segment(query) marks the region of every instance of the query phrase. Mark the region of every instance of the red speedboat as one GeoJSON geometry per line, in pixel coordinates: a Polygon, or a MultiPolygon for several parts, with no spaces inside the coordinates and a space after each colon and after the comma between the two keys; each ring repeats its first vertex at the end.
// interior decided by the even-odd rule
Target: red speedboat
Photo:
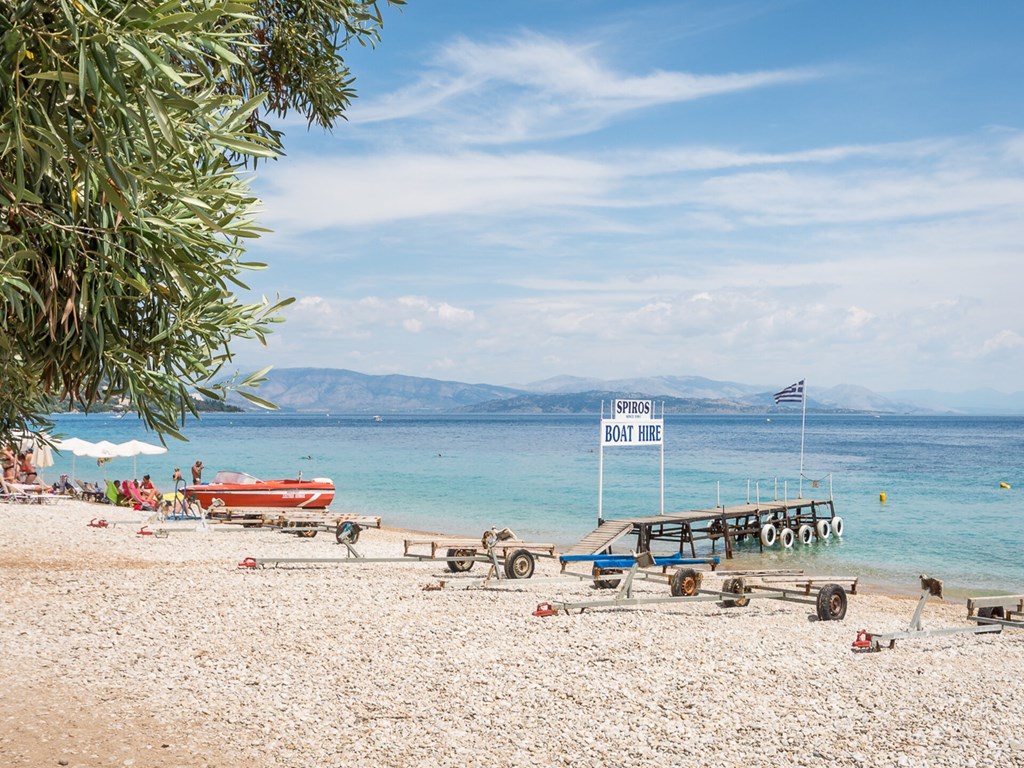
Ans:
{"type": "Polygon", "coordinates": [[[333,481],[328,478],[261,480],[243,472],[223,470],[216,473],[212,483],[188,486],[185,490],[186,494],[194,495],[204,510],[213,506],[279,508],[299,508],[320,509],[328,507],[333,500],[335,492],[333,481]],[[219,499],[221,503],[214,504],[219,499]]]}

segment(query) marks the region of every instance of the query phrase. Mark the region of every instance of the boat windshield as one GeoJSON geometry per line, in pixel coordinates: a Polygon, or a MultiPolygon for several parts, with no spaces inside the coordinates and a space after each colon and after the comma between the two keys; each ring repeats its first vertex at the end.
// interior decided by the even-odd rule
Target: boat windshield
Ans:
{"type": "Polygon", "coordinates": [[[219,470],[216,474],[212,482],[215,484],[232,484],[253,485],[263,482],[253,476],[243,472],[228,470],[219,470]]]}

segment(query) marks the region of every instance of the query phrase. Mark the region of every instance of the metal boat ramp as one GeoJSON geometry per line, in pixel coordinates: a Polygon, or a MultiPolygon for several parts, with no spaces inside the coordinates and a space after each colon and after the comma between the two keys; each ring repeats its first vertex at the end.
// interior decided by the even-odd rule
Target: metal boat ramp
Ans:
{"type": "Polygon", "coordinates": [[[733,544],[751,537],[757,540],[761,550],[778,544],[788,548],[797,543],[806,544],[843,534],[843,519],[835,515],[833,501],[829,499],[797,499],[751,503],[648,516],[606,520],[597,528],[564,553],[568,555],[590,555],[608,552],[626,536],[635,536],[635,542],[631,549],[636,552],[650,551],[654,542],[669,542],[677,546],[678,552],[683,553],[688,549],[691,557],[696,557],[698,542],[708,541],[713,553],[719,541],[723,543],[725,558],[733,558],[733,544]]]}

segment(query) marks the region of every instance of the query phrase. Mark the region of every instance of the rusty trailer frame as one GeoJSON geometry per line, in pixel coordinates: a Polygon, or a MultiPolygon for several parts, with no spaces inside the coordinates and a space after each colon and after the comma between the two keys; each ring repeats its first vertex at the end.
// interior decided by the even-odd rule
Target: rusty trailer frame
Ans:
{"type": "MultiPolygon", "coordinates": [[[[720,602],[727,607],[748,605],[751,599],[765,599],[813,605],[820,621],[841,620],[845,617],[848,601],[846,589],[839,583],[825,583],[814,597],[810,597],[810,580],[791,588],[775,583],[748,581],[746,575],[732,575],[726,578],[720,590],[702,588],[703,572],[687,567],[679,567],[669,579],[669,595],[657,597],[638,597],[633,595],[633,583],[636,578],[665,576],[662,574],[650,574],[648,570],[658,564],[656,558],[647,552],[634,555],[632,565],[621,575],[616,594],[609,598],[575,601],[552,601],[539,604],[534,616],[581,613],[589,609],[614,609],[633,608],[668,603],[720,602]]],[[[608,563],[607,556],[594,555],[595,562],[608,563]]],[[[857,578],[846,579],[855,591],[857,578]]]]}
{"type": "Polygon", "coordinates": [[[486,563],[490,569],[489,573],[499,579],[530,579],[534,574],[536,557],[553,557],[554,545],[544,544],[533,544],[514,539],[488,542],[486,548],[480,540],[450,539],[406,540],[403,555],[394,557],[366,557],[355,548],[355,540],[338,534],[338,542],[347,548],[345,557],[248,556],[238,563],[238,567],[252,569],[289,564],[351,564],[444,563],[454,574],[468,571],[477,563],[486,563]],[[428,543],[432,549],[429,555],[409,551],[411,547],[428,543]],[[438,555],[439,550],[444,550],[446,555],[438,555]]]}
{"type": "Polygon", "coordinates": [[[885,648],[894,649],[898,640],[957,635],[1000,634],[1004,628],[1015,629],[1024,629],[1024,595],[1006,595],[975,597],[967,599],[968,620],[974,625],[925,629],[921,616],[930,597],[942,598],[942,582],[922,576],[922,593],[918,600],[910,622],[906,630],[893,632],[872,632],[865,629],[859,630],[851,649],[860,652],[877,652],[885,648]]]}

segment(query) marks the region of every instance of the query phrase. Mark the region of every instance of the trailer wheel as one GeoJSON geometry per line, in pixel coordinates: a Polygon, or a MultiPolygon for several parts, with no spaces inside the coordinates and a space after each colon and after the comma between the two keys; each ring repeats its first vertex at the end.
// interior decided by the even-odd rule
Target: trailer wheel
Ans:
{"type": "Polygon", "coordinates": [[[783,547],[788,549],[793,547],[796,538],[792,529],[788,528],[783,528],[778,536],[783,547]]]}
{"type": "Polygon", "coordinates": [[[834,516],[831,521],[831,525],[832,531],[836,537],[840,538],[843,536],[844,528],[844,522],[842,518],[838,516],[834,516]]]}
{"type": "Polygon", "coordinates": [[[348,543],[353,544],[357,543],[361,532],[361,528],[358,524],[347,521],[343,521],[338,523],[336,530],[336,540],[338,544],[348,543]]]}
{"type": "Polygon", "coordinates": [[[592,574],[594,581],[594,586],[598,589],[613,589],[618,587],[620,583],[621,579],[607,579],[602,577],[608,574],[618,574],[622,573],[622,569],[614,568],[603,569],[596,565],[592,569],[592,574]]]}
{"type": "Polygon", "coordinates": [[[702,578],[702,574],[691,568],[683,568],[676,570],[671,579],[670,584],[671,595],[675,597],[696,595],[701,586],[702,578]]]}
{"type": "MultiPolygon", "coordinates": [[[[741,577],[735,577],[724,581],[722,588],[722,592],[734,593],[740,595],[745,594],[745,580],[741,577]]],[[[733,599],[729,598],[723,599],[723,604],[727,607],[744,607],[749,604],[749,598],[744,597],[733,599]]]]}
{"type": "Polygon", "coordinates": [[[535,561],[534,556],[527,550],[523,549],[519,549],[506,556],[504,566],[505,575],[510,579],[528,579],[532,577],[535,567],[535,561]]]}
{"type": "Polygon", "coordinates": [[[824,540],[829,538],[832,530],[830,522],[827,520],[818,520],[816,524],[816,531],[819,538],[824,540]]]}
{"type": "Polygon", "coordinates": [[[770,547],[775,544],[777,536],[776,528],[772,524],[768,523],[762,526],[760,530],[760,541],[763,546],[770,547]]]}
{"type": "Polygon", "coordinates": [[[809,524],[801,524],[797,531],[797,537],[801,544],[808,545],[812,543],[814,535],[814,529],[809,524]]]}
{"type": "Polygon", "coordinates": [[[818,619],[822,621],[843,620],[846,614],[848,601],[846,591],[840,584],[827,584],[821,588],[818,594],[816,604],[818,619]]]}
{"type": "MultiPolygon", "coordinates": [[[[472,569],[475,561],[471,559],[459,560],[447,560],[447,568],[454,573],[466,572],[472,569]]],[[[458,557],[472,556],[476,554],[475,550],[469,549],[447,549],[447,558],[458,557]]]]}

